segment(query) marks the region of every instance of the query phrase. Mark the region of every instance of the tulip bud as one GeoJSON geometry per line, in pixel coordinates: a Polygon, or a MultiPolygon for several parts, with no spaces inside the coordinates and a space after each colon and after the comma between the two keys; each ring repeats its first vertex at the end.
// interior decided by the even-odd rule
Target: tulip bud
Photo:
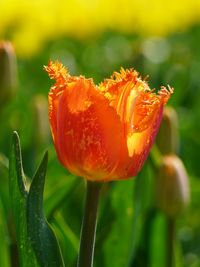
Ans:
{"type": "Polygon", "coordinates": [[[35,123],[37,128],[36,141],[37,144],[45,144],[49,139],[50,135],[50,131],[48,121],[48,103],[46,98],[42,95],[36,95],[33,100],[33,110],[35,123]]]}
{"type": "Polygon", "coordinates": [[[174,218],[180,214],[185,209],[188,204],[189,200],[189,189],[188,176],[185,168],[181,160],[175,155],[168,156],[163,156],[163,163],[160,168],[156,182],[156,201],[159,208],[170,218],[174,218]]]}
{"type": "Polygon", "coordinates": [[[4,42],[0,42],[0,107],[8,102],[12,97],[14,93],[17,86],[17,67],[16,58],[13,47],[12,46],[10,42],[8,42],[2,41],[4,42]]]}
{"type": "Polygon", "coordinates": [[[164,110],[162,122],[156,139],[156,142],[161,153],[165,155],[170,154],[174,154],[178,153],[179,147],[178,125],[178,117],[176,111],[171,107],[166,107],[164,110]]]}

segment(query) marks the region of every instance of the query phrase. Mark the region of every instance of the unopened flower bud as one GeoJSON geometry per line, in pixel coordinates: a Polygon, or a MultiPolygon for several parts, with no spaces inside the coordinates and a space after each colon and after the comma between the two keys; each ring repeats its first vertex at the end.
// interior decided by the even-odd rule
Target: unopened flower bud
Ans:
{"type": "Polygon", "coordinates": [[[164,110],[162,122],[156,139],[156,142],[160,151],[163,155],[172,154],[177,154],[179,149],[179,145],[178,126],[178,117],[176,111],[171,107],[166,107],[164,110]]]}
{"type": "Polygon", "coordinates": [[[1,42],[0,43],[0,107],[1,107],[7,103],[12,97],[14,93],[17,86],[17,66],[15,53],[13,48],[10,42],[7,42],[3,41],[1,42]]]}
{"type": "Polygon", "coordinates": [[[174,218],[184,211],[187,205],[190,197],[189,190],[188,176],[185,168],[182,162],[178,157],[174,155],[168,156],[163,156],[163,163],[160,168],[156,182],[156,198],[157,206],[169,217],[174,218]]]}

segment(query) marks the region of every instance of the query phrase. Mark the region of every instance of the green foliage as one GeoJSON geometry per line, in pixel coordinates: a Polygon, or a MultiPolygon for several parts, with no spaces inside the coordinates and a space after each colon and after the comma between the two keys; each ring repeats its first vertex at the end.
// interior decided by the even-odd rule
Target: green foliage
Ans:
{"type": "Polygon", "coordinates": [[[2,204],[2,201],[0,197],[0,215],[1,213],[0,220],[0,242],[1,246],[0,253],[0,266],[9,267],[10,267],[9,249],[8,248],[8,231],[6,223],[6,220],[2,204]]]}
{"type": "Polygon", "coordinates": [[[31,247],[28,235],[27,228],[27,200],[28,194],[27,187],[25,183],[26,179],[23,170],[22,163],[20,146],[18,134],[14,132],[12,143],[10,157],[9,177],[10,187],[10,193],[11,203],[15,225],[18,247],[20,263],[20,266],[24,266],[37,267],[38,265],[36,260],[35,255],[31,247]]]}
{"type": "Polygon", "coordinates": [[[64,265],[58,243],[53,231],[46,221],[43,211],[43,192],[48,158],[46,153],[31,183],[30,188],[26,187],[27,179],[24,174],[22,163],[20,143],[19,138],[16,132],[14,132],[11,148],[9,175],[10,179],[10,192],[11,202],[17,237],[18,247],[19,252],[20,266],[32,267],[43,266],[41,267],[48,266],[50,267],[57,266],[63,267],[64,265]]]}
{"type": "Polygon", "coordinates": [[[105,202],[103,203],[100,215],[97,235],[96,254],[95,266],[114,266],[118,267],[123,266],[128,266],[131,249],[133,238],[132,232],[133,230],[132,226],[134,213],[133,194],[133,189],[134,185],[131,179],[127,181],[114,183],[109,186],[104,193],[103,197],[106,197],[105,202]]]}
{"type": "Polygon", "coordinates": [[[45,266],[60,267],[64,266],[64,265],[57,240],[51,228],[47,222],[44,215],[43,210],[43,194],[45,178],[48,158],[47,153],[46,153],[35,175],[31,184],[28,196],[27,205],[27,215],[28,233],[30,240],[32,246],[34,250],[38,260],[41,266],[45,266]]]}
{"type": "MultiPolygon", "coordinates": [[[[169,103],[176,109],[179,118],[180,144],[179,155],[182,159],[190,176],[191,198],[191,203],[185,214],[176,221],[176,240],[175,251],[176,267],[192,267],[200,266],[200,221],[199,206],[200,183],[199,160],[200,141],[199,137],[200,97],[200,52],[199,48],[200,32],[200,26],[195,26],[186,32],[176,33],[162,39],[168,48],[168,53],[165,58],[155,61],[152,55],[151,47],[145,46],[149,40],[156,46],[153,39],[136,35],[122,35],[118,33],[107,32],[95,39],[91,38],[79,41],[70,38],[58,39],[53,42],[49,42],[41,54],[29,60],[18,59],[20,85],[16,97],[2,107],[0,115],[0,184],[0,266],[11,267],[19,266],[16,260],[19,253],[20,265],[26,267],[39,266],[35,254],[39,258],[43,249],[45,236],[28,238],[27,229],[31,228],[38,234],[43,223],[48,238],[52,240],[56,247],[55,252],[59,253],[59,249],[50,229],[44,217],[43,208],[47,219],[57,236],[66,266],[75,267],[78,253],[81,224],[83,211],[85,188],[83,179],[73,176],[59,164],[49,133],[42,143],[38,143],[39,128],[38,123],[33,111],[33,98],[38,95],[43,95],[46,99],[51,83],[41,67],[47,64],[50,58],[61,60],[68,66],[71,73],[77,75],[82,74],[88,77],[93,77],[96,84],[121,67],[134,67],[144,76],[149,75],[150,87],[157,88],[161,85],[169,84],[175,88],[175,92],[169,103]],[[49,160],[46,177],[44,196],[43,191],[44,174],[46,158],[38,169],[43,168],[43,174],[34,176],[34,171],[46,148],[49,152],[49,160]],[[13,128],[20,133],[23,161],[23,169],[21,163],[20,149],[17,136],[13,135],[10,163],[10,182],[8,180],[8,166],[9,136],[13,128]],[[28,207],[31,217],[27,226],[27,211],[28,207]],[[28,196],[30,182],[32,194],[28,196]],[[41,221],[37,220],[36,214],[40,214],[41,221]],[[18,240],[18,252],[16,252],[16,240],[18,240]],[[31,182],[27,177],[34,177],[31,182]],[[11,207],[14,211],[11,218],[11,207]],[[8,187],[10,183],[10,198],[8,187]],[[151,50],[146,51],[144,46],[151,50]]],[[[95,267],[123,266],[136,267],[165,267],[166,256],[165,251],[167,231],[165,217],[157,210],[154,198],[154,188],[156,169],[159,164],[159,152],[155,147],[152,152],[151,161],[147,163],[138,177],[125,181],[112,183],[105,186],[102,192],[97,229],[97,238],[95,254],[95,267]]],[[[165,52],[165,46],[156,52],[161,55],[165,52]]],[[[43,126],[43,116],[41,120],[43,126]]]]}

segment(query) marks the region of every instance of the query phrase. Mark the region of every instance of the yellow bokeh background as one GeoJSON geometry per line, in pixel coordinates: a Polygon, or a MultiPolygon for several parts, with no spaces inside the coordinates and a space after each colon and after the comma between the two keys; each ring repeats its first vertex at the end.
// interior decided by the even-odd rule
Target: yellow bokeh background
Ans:
{"type": "Polygon", "coordinates": [[[187,27],[200,21],[200,1],[194,0],[170,0],[166,1],[156,0],[92,0],[59,0],[55,1],[51,0],[36,0],[32,1],[26,0],[0,0],[0,7],[1,12],[0,21],[0,39],[8,39],[12,41],[16,49],[18,56],[22,57],[31,56],[39,52],[45,43],[50,40],[53,40],[61,36],[71,36],[77,38],[88,38],[88,36],[94,36],[106,31],[115,31],[123,33],[136,33],[145,36],[165,36],[171,33],[179,31],[184,31],[187,27]]]}

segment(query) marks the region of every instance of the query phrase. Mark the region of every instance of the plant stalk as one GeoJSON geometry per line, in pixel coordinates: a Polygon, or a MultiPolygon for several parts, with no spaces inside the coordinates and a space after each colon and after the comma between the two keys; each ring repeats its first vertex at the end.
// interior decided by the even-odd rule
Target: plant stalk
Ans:
{"type": "Polygon", "coordinates": [[[174,267],[175,262],[173,261],[175,261],[174,256],[174,250],[175,228],[175,220],[172,218],[168,218],[167,221],[167,236],[168,234],[167,239],[167,267],[174,267]]]}
{"type": "Polygon", "coordinates": [[[98,204],[99,200],[100,190],[102,186],[102,183],[87,181],[87,190],[86,194],[85,207],[82,224],[81,233],[80,247],[77,267],[92,267],[93,265],[94,250],[96,233],[97,217],[98,204]]]}

